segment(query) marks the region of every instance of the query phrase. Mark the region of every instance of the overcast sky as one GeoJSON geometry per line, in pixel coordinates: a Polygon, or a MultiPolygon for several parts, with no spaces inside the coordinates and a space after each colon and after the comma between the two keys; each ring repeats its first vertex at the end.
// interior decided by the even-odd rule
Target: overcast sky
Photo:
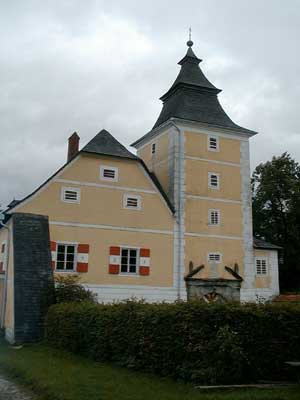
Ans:
{"type": "Polygon", "coordinates": [[[67,137],[76,130],[81,138],[81,147],[104,127],[126,146],[151,129],[161,109],[161,102],[157,99],[170,88],[179,71],[177,62],[185,55],[188,27],[192,26],[195,54],[204,61],[200,64],[203,71],[212,83],[223,90],[219,97],[224,109],[236,123],[261,133],[251,140],[251,167],[287,151],[300,162],[300,58],[299,49],[300,27],[300,0],[222,0],[123,1],[43,0],[0,0],[0,203],[4,206],[11,200],[28,194],[65,162],[67,150],[67,137]]]}

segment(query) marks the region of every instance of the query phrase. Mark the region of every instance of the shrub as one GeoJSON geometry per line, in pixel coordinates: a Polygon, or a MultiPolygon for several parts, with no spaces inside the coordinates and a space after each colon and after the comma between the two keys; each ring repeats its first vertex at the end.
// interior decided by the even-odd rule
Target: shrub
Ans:
{"type": "Polygon", "coordinates": [[[88,301],[95,302],[96,300],[95,294],[89,290],[84,287],[80,282],[80,277],[77,275],[68,275],[64,276],[60,275],[56,275],[54,279],[55,281],[54,293],[53,294],[55,303],[75,302],[79,302],[88,301]]]}
{"type": "Polygon", "coordinates": [[[169,376],[186,381],[205,384],[222,383],[242,383],[251,381],[283,378],[285,360],[300,359],[300,307],[293,305],[256,305],[222,304],[208,305],[197,302],[180,302],[172,304],[145,304],[141,302],[128,301],[124,303],[107,305],[84,302],[54,305],[49,310],[46,323],[46,338],[52,345],[85,355],[99,361],[111,361],[130,368],[158,373],[163,376],[169,376]]]}

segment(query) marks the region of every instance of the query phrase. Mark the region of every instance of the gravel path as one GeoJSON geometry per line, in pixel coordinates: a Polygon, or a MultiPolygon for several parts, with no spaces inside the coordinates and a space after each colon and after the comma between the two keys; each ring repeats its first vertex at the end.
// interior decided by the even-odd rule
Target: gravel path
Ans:
{"type": "Polygon", "coordinates": [[[34,400],[33,397],[24,392],[25,391],[8,378],[4,377],[0,374],[0,400],[34,400]]]}

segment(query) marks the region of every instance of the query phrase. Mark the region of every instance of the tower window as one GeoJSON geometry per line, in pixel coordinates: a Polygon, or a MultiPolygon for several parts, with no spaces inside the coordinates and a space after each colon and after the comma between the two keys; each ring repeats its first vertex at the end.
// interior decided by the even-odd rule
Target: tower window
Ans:
{"type": "Polygon", "coordinates": [[[219,189],[220,183],[220,174],[214,173],[209,173],[208,176],[209,187],[215,189],[219,189]]]}
{"type": "Polygon", "coordinates": [[[217,152],[218,150],[219,152],[219,138],[215,136],[209,136],[208,139],[208,150],[217,152]]]}
{"type": "Polygon", "coordinates": [[[100,166],[100,179],[106,181],[110,181],[117,182],[118,180],[118,168],[109,166],[100,166]]]}
{"type": "Polygon", "coordinates": [[[153,156],[156,152],[156,143],[152,143],[151,148],[151,153],[153,156]]]}
{"type": "Polygon", "coordinates": [[[210,209],[209,212],[209,225],[219,225],[220,223],[220,211],[215,209],[210,209]]]}
{"type": "Polygon", "coordinates": [[[256,274],[259,275],[266,275],[267,273],[267,260],[264,258],[256,258],[256,274]]]}
{"type": "Polygon", "coordinates": [[[208,262],[211,263],[220,263],[222,258],[221,253],[208,253],[208,262]]]}

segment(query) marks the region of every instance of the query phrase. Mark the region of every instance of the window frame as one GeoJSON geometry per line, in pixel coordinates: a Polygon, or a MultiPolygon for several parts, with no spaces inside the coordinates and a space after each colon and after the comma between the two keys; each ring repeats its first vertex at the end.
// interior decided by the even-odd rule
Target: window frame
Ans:
{"type": "Polygon", "coordinates": [[[220,226],[221,222],[221,214],[219,209],[209,209],[208,212],[208,225],[211,226],[220,226]],[[212,223],[212,219],[211,217],[212,213],[213,213],[216,212],[218,216],[218,218],[217,216],[218,222],[216,223],[212,223]]]}
{"type": "Polygon", "coordinates": [[[104,165],[100,165],[100,168],[99,172],[100,176],[100,180],[108,182],[118,182],[119,176],[119,171],[118,167],[104,165]],[[115,172],[115,174],[114,178],[105,177],[104,175],[104,171],[106,170],[111,170],[115,172]]]}
{"type": "Polygon", "coordinates": [[[220,173],[208,172],[208,187],[211,189],[219,190],[220,188],[220,173]],[[212,176],[216,176],[217,178],[217,184],[216,186],[212,185],[211,184],[211,180],[212,176]]]}
{"type": "Polygon", "coordinates": [[[261,277],[267,276],[268,274],[268,258],[266,257],[261,257],[257,256],[259,257],[255,257],[255,275],[261,277]],[[262,271],[262,265],[260,266],[261,270],[261,272],[258,272],[257,260],[258,261],[265,261],[266,266],[265,267],[266,272],[264,274],[262,271]]]}
{"type": "Polygon", "coordinates": [[[220,264],[222,261],[222,253],[218,252],[211,252],[207,253],[207,260],[209,264],[214,264],[212,263],[220,264]],[[213,255],[218,255],[220,257],[219,261],[214,260],[210,260],[210,256],[213,255]]]}
{"type": "Polygon", "coordinates": [[[207,145],[208,151],[217,152],[219,152],[219,137],[214,135],[209,135],[208,138],[207,145]],[[216,148],[214,148],[210,147],[211,143],[211,139],[215,139],[216,141],[216,148]]]}
{"type": "MultiPolygon", "coordinates": [[[[69,273],[75,273],[77,272],[78,254],[78,243],[76,242],[60,241],[62,242],[56,242],[56,249],[55,266],[54,271],[58,273],[64,273],[62,274],[69,273]],[[74,263],[73,268],[72,270],[62,269],[63,270],[57,269],[57,265],[58,247],[59,245],[68,246],[74,246],[74,263]]],[[[66,260],[64,260],[64,264],[66,264],[66,260]]]]}
{"type": "Polygon", "coordinates": [[[133,195],[125,193],[123,196],[123,208],[126,209],[136,211],[140,211],[141,209],[141,201],[142,203],[141,196],[139,195],[133,195]],[[137,207],[131,207],[127,205],[127,202],[129,198],[133,198],[137,200],[137,207]]]}
{"type": "Polygon", "coordinates": [[[126,276],[139,276],[140,256],[140,247],[139,247],[123,245],[121,246],[120,247],[120,270],[119,275],[126,276]],[[130,256],[127,255],[128,258],[127,263],[127,272],[122,272],[122,251],[125,250],[129,250],[127,251],[134,250],[137,252],[136,255],[136,271],[134,272],[130,272],[129,270],[130,264],[129,262],[130,256]]]}
{"type": "Polygon", "coordinates": [[[81,189],[77,187],[67,187],[63,186],[61,189],[61,200],[66,203],[73,204],[80,204],[81,196],[81,189]],[[66,191],[70,191],[78,193],[77,194],[77,199],[75,200],[66,199],[65,196],[66,191]]]}

